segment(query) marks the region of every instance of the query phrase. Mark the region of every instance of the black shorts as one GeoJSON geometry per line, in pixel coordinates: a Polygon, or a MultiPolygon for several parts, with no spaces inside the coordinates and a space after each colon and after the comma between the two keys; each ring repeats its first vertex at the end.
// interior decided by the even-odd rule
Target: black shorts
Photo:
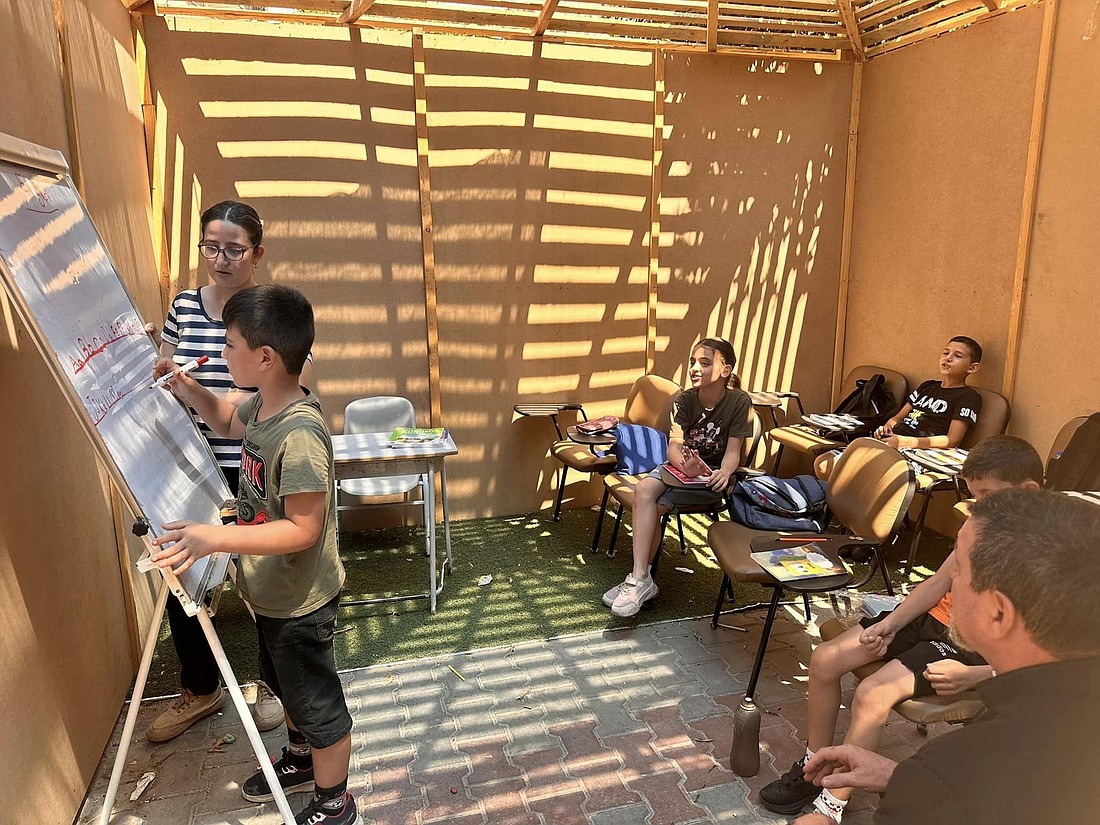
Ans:
{"type": "Polygon", "coordinates": [[[309,614],[291,619],[279,619],[255,615],[259,641],[259,661],[260,677],[282,701],[287,715],[313,748],[327,748],[337,743],[351,731],[352,723],[334,660],[333,641],[339,597],[309,614]]]}
{"type": "MultiPolygon", "coordinates": [[[[953,659],[969,666],[986,664],[985,660],[976,653],[959,648],[949,639],[947,627],[927,612],[899,630],[890,643],[883,661],[897,660],[916,675],[914,697],[935,696],[935,691],[923,674],[929,664],[946,659],[953,659]]],[[[865,628],[876,624],[888,615],[884,613],[877,617],[861,619],[860,625],[865,628]]]]}

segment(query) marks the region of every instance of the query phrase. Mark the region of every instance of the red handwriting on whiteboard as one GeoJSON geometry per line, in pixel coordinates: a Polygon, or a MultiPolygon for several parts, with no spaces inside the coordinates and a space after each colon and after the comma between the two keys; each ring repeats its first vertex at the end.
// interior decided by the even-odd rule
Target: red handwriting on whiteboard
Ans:
{"type": "Polygon", "coordinates": [[[104,419],[111,409],[132,392],[133,388],[122,393],[116,388],[111,388],[99,397],[85,396],[85,405],[92,417],[93,423],[97,426],[104,419]]]}
{"type": "Polygon", "coordinates": [[[33,180],[20,175],[18,177],[22,179],[35,197],[37,204],[37,208],[29,205],[25,208],[29,211],[41,214],[53,214],[59,210],[54,206],[48,191],[42,190],[38,188],[33,180]]]}
{"type": "Polygon", "coordinates": [[[96,334],[88,338],[78,337],[75,343],[79,353],[79,358],[69,357],[70,362],[74,375],[79,373],[95,356],[101,353],[111,344],[128,337],[145,334],[144,330],[138,323],[136,319],[131,316],[118,319],[112,323],[101,325],[96,334]]]}

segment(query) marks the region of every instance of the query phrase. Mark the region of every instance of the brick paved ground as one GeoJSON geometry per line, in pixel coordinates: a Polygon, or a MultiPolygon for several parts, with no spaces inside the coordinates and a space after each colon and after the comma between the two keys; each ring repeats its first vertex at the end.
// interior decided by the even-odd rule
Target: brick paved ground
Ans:
{"type": "MultiPolygon", "coordinates": [[[[699,825],[703,823],[779,823],[787,821],[756,806],[755,791],[782,773],[804,749],[806,664],[816,637],[816,624],[803,625],[800,611],[783,616],[775,626],[757,696],[763,707],[761,772],[743,781],[727,770],[733,712],[747,681],[762,624],[762,611],[725,619],[749,630],[711,629],[708,620],[688,620],[621,631],[595,633],[347,672],[343,677],[355,724],[350,786],[365,822],[383,825],[543,825],[699,825]]],[[[246,803],[238,786],[257,764],[233,709],[200,724],[172,742],[154,747],[139,736],[132,744],[112,822],[120,825],[279,823],[275,806],[246,803]],[[138,779],[149,770],[157,777],[136,803],[128,800],[138,779]],[[238,738],[221,753],[210,752],[217,737],[232,731],[238,738]]],[[[102,804],[121,729],[121,718],[77,823],[94,823],[102,804]]],[[[887,728],[881,752],[902,759],[924,742],[913,726],[894,716],[887,728]]],[[[857,794],[849,806],[846,825],[868,825],[875,798],[857,794]]],[[[270,752],[277,754],[286,736],[280,728],[263,736],[270,752]]],[[[163,708],[158,701],[140,709],[139,732],[163,708]]],[[[304,795],[289,799],[295,811],[304,805],[304,795]]]]}

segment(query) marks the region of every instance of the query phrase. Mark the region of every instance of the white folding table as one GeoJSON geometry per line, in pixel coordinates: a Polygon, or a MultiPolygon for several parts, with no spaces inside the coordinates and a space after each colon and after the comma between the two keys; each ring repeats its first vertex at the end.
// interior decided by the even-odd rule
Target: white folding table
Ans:
{"type": "Polygon", "coordinates": [[[437,596],[442,590],[445,573],[451,570],[452,560],[445,462],[446,457],[456,455],[459,450],[448,432],[441,441],[424,444],[411,444],[394,447],[389,446],[389,432],[332,435],[335,479],[370,478],[407,475],[422,475],[425,479],[423,494],[423,511],[426,539],[426,549],[429,560],[429,589],[424,593],[340,602],[345,606],[420,598],[428,598],[431,612],[435,613],[437,596]],[[437,567],[435,481],[437,472],[440,479],[442,511],[445,540],[445,555],[441,570],[437,567]]]}

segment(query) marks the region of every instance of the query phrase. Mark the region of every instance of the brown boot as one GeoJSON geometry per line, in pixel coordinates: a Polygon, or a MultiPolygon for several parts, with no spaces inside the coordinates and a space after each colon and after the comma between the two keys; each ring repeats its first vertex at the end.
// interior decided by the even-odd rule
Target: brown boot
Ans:
{"type": "Polygon", "coordinates": [[[149,741],[156,743],[166,742],[181,734],[196,722],[220,710],[224,706],[225,695],[223,689],[220,685],[214,693],[203,695],[195,695],[183,688],[180,697],[175,700],[170,707],[161,713],[146,730],[146,736],[149,741]]]}

